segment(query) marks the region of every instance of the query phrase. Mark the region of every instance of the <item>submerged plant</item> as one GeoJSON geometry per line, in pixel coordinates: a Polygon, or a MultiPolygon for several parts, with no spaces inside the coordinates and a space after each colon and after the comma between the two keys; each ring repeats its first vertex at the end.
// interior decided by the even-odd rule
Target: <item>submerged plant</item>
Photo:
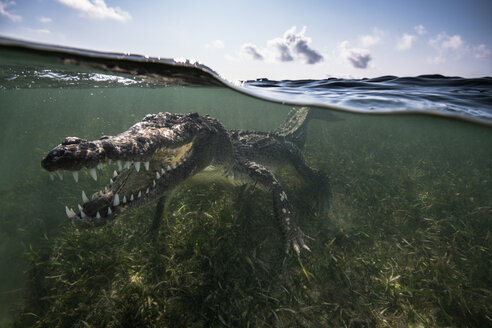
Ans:
{"type": "Polygon", "coordinates": [[[298,212],[296,220],[305,233],[313,238],[310,242],[311,253],[299,256],[284,256],[274,221],[271,201],[263,190],[212,183],[203,184],[190,181],[177,189],[155,239],[145,234],[154,214],[153,205],[125,212],[118,221],[101,229],[86,231],[68,227],[45,248],[30,250],[29,283],[25,302],[16,326],[53,327],[326,327],[381,327],[488,326],[492,324],[492,236],[492,203],[492,155],[485,141],[470,139],[461,148],[441,136],[457,132],[455,125],[434,130],[434,122],[376,118],[351,117],[342,123],[311,123],[305,149],[307,161],[329,175],[333,194],[332,207],[328,214],[318,212],[312,202],[317,192],[308,181],[297,179],[291,166],[280,167],[279,174],[298,212]],[[388,140],[387,135],[398,132],[398,136],[388,140]]]}

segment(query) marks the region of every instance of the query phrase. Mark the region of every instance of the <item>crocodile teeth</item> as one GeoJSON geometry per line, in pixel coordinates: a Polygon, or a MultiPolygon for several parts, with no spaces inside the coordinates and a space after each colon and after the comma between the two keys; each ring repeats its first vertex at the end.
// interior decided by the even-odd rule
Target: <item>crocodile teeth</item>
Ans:
{"type": "Polygon", "coordinates": [[[146,194],[150,193],[149,192],[149,188],[146,189],[146,194]]]}
{"type": "Polygon", "coordinates": [[[156,186],[156,182],[157,181],[153,180],[152,185],[152,187],[155,187],[156,186]]]}
{"type": "Polygon", "coordinates": [[[177,167],[174,163],[172,166],[173,169],[176,169],[177,167]]]}
{"type": "Polygon", "coordinates": [[[134,200],[134,196],[135,195],[131,194],[130,199],[131,202],[135,201],[134,200]]]}
{"type": "Polygon", "coordinates": [[[99,214],[99,210],[96,214],[96,219],[100,219],[101,217],[100,212],[99,214]]]}
{"type": "Polygon", "coordinates": [[[81,209],[80,214],[82,219],[88,218],[87,217],[87,216],[81,209]]]}
{"type": "Polygon", "coordinates": [[[75,182],[79,182],[78,181],[79,176],[78,171],[72,171],[73,179],[74,177],[75,182]]]}
{"type": "Polygon", "coordinates": [[[121,171],[122,169],[122,167],[121,160],[117,160],[116,162],[118,167],[118,170],[121,171]]]}
{"type": "Polygon", "coordinates": [[[97,173],[95,168],[90,168],[89,171],[89,173],[94,180],[97,181],[97,173]]]}
{"type": "Polygon", "coordinates": [[[131,165],[131,162],[130,161],[126,161],[124,165],[124,168],[129,169],[131,165]]]}
{"type": "Polygon", "coordinates": [[[71,219],[75,217],[76,217],[76,215],[74,211],[70,208],[70,209],[66,206],[65,208],[66,214],[69,219],[71,219]]]}
{"type": "Polygon", "coordinates": [[[124,196],[122,202],[124,205],[127,201],[126,196],[124,196]]]}
{"type": "Polygon", "coordinates": [[[134,163],[135,169],[138,173],[139,172],[141,163],[138,161],[134,163]]]}
{"type": "Polygon", "coordinates": [[[117,171],[115,169],[113,173],[113,178],[116,178],[118,175],[117,171]]]}
{"type": "Polygon", "coordinates": [[[112,213],[111,209],[109,206],[107,210],[107,215],[111,215],[112,213]]]}
{"type": "Polygon", "coordinates": [[[114,183],[113,179],[110,179],[109,183],[112,185],[114,183]]]}
{"type": "Polygon", "coordinates": [[[171,171],[171,168],[169,164],[167,167],[167,171],[171,171]]]}
{"type": "Polygon", "coordinates": [[[89,202],[89,200],[85,193],[85,191],[82,191],[82,199],[84,204],[88,202],[89,202]]]}
{"type": "Polygon", "coordinates": [[[58,176],[60,179],[61,180],[63,180],[63,170],[56,170],[55,172],[58,176]]]}
{"type": "Polygon", "coordinates": [[[161,171],[161,175],[164,175],[165,173],[165,171],[162,167],[160,173],[161,171]]]}
{"type": "Polygon", "coordinates": [[[101,162],[97,164],[97,169],[101,170],[105,167],[104,166],[102,162],[101,162]]]}
{"type": "Polygon", "coordinates": [[[137,197],[140,198],[141,198],[141,191],[139,191],[137,197]]]}
{"type": "Polygon", "coordinates": [[[159,173],[160,172],[156,172],[156,179],[160,179],[161,177],[159,173]]]}
{"type": "Polygon", "coordinates": [[[145,162],[144,163],[145,168],[148,172],[149,168],[149,161],[145,162]]]}
{"type": "Polygon", "coordinates": [[[282,208],[282,212],[285,214],[287,211],[285,208],[282,208]]]}
{"type": "Polygon", "coordinates": [[[114,195],[113,206],[117,207],[115,206],[118,206],[120,204],[119,195],[117,193],[114,195]]]}
{"type": "Polygon", "coordinates": [[[80,212],[81,210],[82,212],[83,208],[80,204],[77,205],[80,212]]]}

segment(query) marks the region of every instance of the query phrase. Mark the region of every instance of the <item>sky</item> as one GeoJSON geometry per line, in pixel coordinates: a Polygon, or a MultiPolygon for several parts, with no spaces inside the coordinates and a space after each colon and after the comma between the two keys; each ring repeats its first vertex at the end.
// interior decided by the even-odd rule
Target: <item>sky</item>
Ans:
{"type": "Polygon", "coordinates": [[[368,78],[386,75],[413,76],[424,74],[470,77],[492,76],[492,0],[425,0],[399,1],[395,0],[325,1],[256,0],[202,1],[180,0],[176,1],[116,0],[0,0],[0,35],[25,40],[102,51],[132,53],[165,58],[184,58],[201,62],[229,80],[241,80],[261,78],[280,79],[368,78]]]}

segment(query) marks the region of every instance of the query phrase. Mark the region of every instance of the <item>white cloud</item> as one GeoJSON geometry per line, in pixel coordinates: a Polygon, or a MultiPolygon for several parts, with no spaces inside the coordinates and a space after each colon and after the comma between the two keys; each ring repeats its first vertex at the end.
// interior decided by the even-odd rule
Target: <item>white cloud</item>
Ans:
{"type": "Polygon", "coordinates": [[[456,50],[462,48],[462,47],[464,44],[460,36],[459,35],[455,35],[450,37],[449,37],[445,40],[442,41],[441,45],[443,49],[452,49],[456,50]]]}
{"type": "Polygon", "coordinates": [[[414,28],[417,33],[417,34],[422,35],[427,33],[427,32],[424,26],[420,24],[420,25],[415,26],[414,28]]]}
{"type": "Polygon", "coordinates": [[[267,41],[267,48],[260,51],[253,43],[247,43],[241,47],[242,54],[248,55],[247,57],[259,60],[264,60],[272,62],[278,61],[279,62],[302,61],[307,64],[316,64],[320,62],[324,59],[323,55],[318,51],[310,46],[311,42],[311,38],[305,36],[306,26],[299,32],[296,31],[296,27],[294,26],[285,32],[283,36],[267,41]]]}
{"type": "Polygon", "coordinates": [[[39,21],[42,23],[51,23],[52,21],[52,19],[48,17],[43,17],[45,16],[41,17],[40,16],[39,21]]]}
{"type": "Polygon", "coordinates": [[[379,28],[374,28],[372,34],[368,35],[361,36],[360,40],[362,47],[366,47],[365,48],[373,46],[378,44],[381,43],[383,35],[383,31],[378,29],[379,28]]]}
{"type": "Polygon", "coordinates": [[[480,45],[473,48],[474,56],[478,59],[483,59],[488,57],[492,54],[491,53],[490,49],[487,48],[485,44],[480,44],[480,45]]]}
{"type": "Polygon", "coordinates": [[[257,60],[262,60],[265,58],[264,57],[257,48],[256,45],[255,45],[251,43],[245,43],[241,48],[241,54],[247,57],[257,60]]]}
{"type": "Polygon", "coordinates": [[[460,59],[464,56],[472,56],[476,59],[484,59],[489,57],[492,53],[490,49],[483,43],[476,46],[472,46],[463,40],[460,35],[455,35],[449,36],[446,32],[442,32],[434,38],[429,40],[429,44],[436,50],[437,54],[436,56],[429,59],[429,62],[439,64],[446,62],[448,59],[452,59],[456,60],[460,59]]]}
{"type": "Polygon", "coordinates": [[[84,14],[92,18],[101,19],[113,19],[118,21],[125,22],[131,19],[131,15],[127,12],[118,7],[108,7],[104,0],[56,0],[60,3],[67,6],[82,12],[84,14]]]}
{"type": "Polygon", "coordinates": [[[381,39],[380,38],[380,37],[372,35],[366,35],[361,37],[361,43],[363,47],[370,47],[375,45],[379,43],[381,39]]]}
{"type": "Polygon", "coordinates": [[[287,30],[284,34],[282,43],[279,43],[279,38],[272,40],[274,43],[277,42],[277,50],[280,51],[280,57],[277,57],[282,61],[282,57],[288,61],[289,61],[289,56],[294,57],[289,53],[285,53],[285,50],[289,49],[296,57],[300,57],[308,64],[315,64],[320,62],[323,60],[323,56],[316,50],[310,47],[311,38],[305,36],[306,26],[298,33],[296,33],[296,28],[294,25],[291,29],[287,30]]]}
{"type": "Polygon", "coordinates": [[[442,51],[449,49],[455,50],[459,50],[459,49],[464,47],[464,43],[461,37],[462,36],[456,35],[450,36],[443,32],[439,34],[433,39],[429,39],[429,44],[436,49],[442,51]]]}
{"type": "Polygon", "coordinates": [[[363,69],[368,68],[369,62],[373,59],[369,51],[370,50],[359,48],[353,48],[349,47],[349,41],[343,41],[339,46],[340,55],[351,64],[354,68],[363,69]]]}
{"type": "Polygon", "coordinates": [[[399,40],[396,46],[396,49],[402,51],[410,49],[415,41],[417,37],[415,35],[407,34],[405,33],[399,40]]]}
{"type": "Polygon", "coordinates": [[[298,34],[294,25],[284,33],[283,37],[279,37],[268,41],[267,44],[274,59],[281,62],[288,62],[296,60],[301,60],[308,64],[315,64],[321,62],[323,59],[323,55],[318,51],[310,46],[311,42],[311,38],[305,36],[306,30],[305,26],[298,34]]]}
{"type": "Polygon", "coordinates": [[[434,38],[429,40],[429,44],[437,51],[438,55],[430,59],[429,58],[429,62],[436,64],[440,64],[446,62],[449,56],[452,56],[456,59],[460,59],[462,55],[470,50],[468,46],[462,39],[460,35],[449,36],[446,32],[442,32],[434,38]]]}
{"type": "Polygon", "coordinates": [[[22,17],[18,15],[12,13],[6,9],[7,7],[15,5],[15,2],[13,1],[0,1],[0,15],[7,17],[9,19],[14,22],[20,22],[22,21],[22,17]]]}
{"type": "Polygon", "coordinates": [[[291,51],[289,47],[286,43],[284,39],[285,38],[274,38],[276,39],[269,40],[267,44],[270,49],[273,49],[274,55],[276,59],[277,60],[281,62],[286,62],[293,61],[294,57],[292,56],[291,51]]]}

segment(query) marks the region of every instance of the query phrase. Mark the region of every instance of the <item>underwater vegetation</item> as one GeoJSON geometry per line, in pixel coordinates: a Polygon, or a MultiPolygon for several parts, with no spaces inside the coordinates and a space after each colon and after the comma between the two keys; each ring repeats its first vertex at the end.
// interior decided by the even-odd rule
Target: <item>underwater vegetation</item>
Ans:
{"type": "Polygon", "coordinates": [[[310,121],[304,153],[309,164],[329,176],[332,192],[331,207],[328,213],[318,213],[312,203],[317,191],[288,165],[278,168],[277,173],[297,211],[296,221],[302,230],[314,239],[306,241],[312,251],[298,256],[285,254],[268,193],[256,188],[229,185],[219,181],[205,183],[191,180],[179,186],[173,197],[156,238],[146,235],[156,210],[153,204],[123,214],[112,224],[93,230],[76,229],[65,224],[62,232],[55,237],[47,236],[41,246],[29,248],[26,293],[14,325],[18,327],[306,327],[482,327],[492,325],[492,131],[488,128],[437,118],[404,116],[400,117],[360,116],[337,113],[344,120],[336,122],[310,121]]]}

